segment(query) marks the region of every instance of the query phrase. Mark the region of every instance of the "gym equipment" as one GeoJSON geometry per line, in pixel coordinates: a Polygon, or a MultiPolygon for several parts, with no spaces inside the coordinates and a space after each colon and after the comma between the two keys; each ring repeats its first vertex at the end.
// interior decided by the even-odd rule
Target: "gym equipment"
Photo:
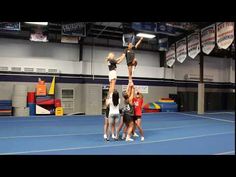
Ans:
{"type": "Polygon", "coordinates": [[[154,103],[148,103],[143,106],[143,112],[146,113],[156,112],[160,112],[160,106],[157,104],[153,102],[154,103]]]}
{"type": "Polygon", "coordinates": [[[11,116],[12,114],[12,101],[10,100],[0,100],[0,116],[11,116]]]}
{"type": "Polygon", "coordinates": [[[63,116],[64,112],[63,113],[63,108],[61,107],[57,107],[55,113],[56,116],[63,116]]]}
{"type": "Polygon", "coordinates": [[[55,76],[54,76],[49,90],[48,95],[54,95],[55,93],[55,76]]]}

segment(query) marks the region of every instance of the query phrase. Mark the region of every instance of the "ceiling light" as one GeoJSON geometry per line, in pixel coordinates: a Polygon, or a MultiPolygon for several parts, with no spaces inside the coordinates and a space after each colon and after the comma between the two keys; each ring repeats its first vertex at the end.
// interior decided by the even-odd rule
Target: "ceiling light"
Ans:
{"type": "Polygon", "coordinates": [[[147,38],[151,39],[156,37],[156,36],[152,34],[143,33],[139,33],[135,36],[146,38],[147,38]]]}
{"type": "Polygon", "coordinates": [[[24,22],[29,24],[38,25],[47,26],[48,24],[48,22],[24,22]]]}

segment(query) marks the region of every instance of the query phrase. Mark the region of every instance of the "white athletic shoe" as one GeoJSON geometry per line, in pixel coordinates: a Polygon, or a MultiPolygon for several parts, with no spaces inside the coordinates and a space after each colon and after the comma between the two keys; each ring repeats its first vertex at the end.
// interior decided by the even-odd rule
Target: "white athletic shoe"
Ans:
{"type": "Polygon", "coordinates": [[[123,140],[126,139],[126,134],[123,134],[121,139],[123,140]]]}
{"type": "Polygon", "coordinates": [[[133,137],[139,137],[139,135],[135,132],[134,131],[133,137]]]}
{"type": "Polygon", "coordinates": [[[144,141],[144,137],[141,137],[141,141],[144,141]]]}
{"type": "Polygon", "coordinates": [[[112,135],[112,139],[115,139],[116,137],[113,133],[112,135]]]}
{"type": "Polygon", "coordinates": [[[135,141],[131,138],[130,138],[126,137],[126,141],[135,141]]]}
{"type": "Polygon", "coordinates": [[[104,139],[107,139],[107,135],[105,133],[104,135],[104,139]]]}

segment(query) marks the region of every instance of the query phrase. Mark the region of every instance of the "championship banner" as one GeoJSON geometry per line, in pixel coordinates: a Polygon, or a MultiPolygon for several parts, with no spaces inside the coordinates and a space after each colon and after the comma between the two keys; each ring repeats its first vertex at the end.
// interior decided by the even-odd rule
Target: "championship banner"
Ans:
{"type": "Polygon", "coordinates": [[[61,36],[61,43],[66,43],[77,44],[79,41],[80,37],[68,36],[61,36]]]}
{"type": "Polygon", "coordinates": [[[188,39],[188,56],[192,58],[193,60],[200,52],[200,38],[199,33],[194,33],[192,34],[187,37],[188,39]]]}
{"type": "Polygon", "coordinates": [[[234,22],[224,22],[220,23],[217,23],[217,44],[220,49],[227,49],[232,43],[234,39],[234,22]]]}
{"type": "Polygon", "coordinates": [[[155,32],[156,30],[156,24],[152,22],[133,22],[132,24],[132,28],[138,31],[151,32],[155,32]]]}
{"type": "Polygon", "coordinates": [[[161,51],[168,51],[168,37],[164,36],[163,37],[159,36],[158,43],[158,50],[161,51]]]}
{"type": "Polygon", "coordinates": [[[30,36],[30,41],[39,42],[48,42],[47,36],[46,36],[41,33],[32,33],[30,36]]]}
{"type": "Polygon", "coordinates": [[[215,45],[215,24],[211,25],[207,27],[202,29],[201,32],[201,38],[202,52],[203,52],[208,55],[214,49],[215,45]]]}
{"type": "Polygon", "coordinates": [[[172,67],[175,62],[176,55],[175,57],[176,53],[175,52],[175,43],[171,45],[166,53],[166,62],[169,67],[172,67]]]}
{"type": "Polygon", "coordinates": [[[128,33],[130,34],[123,34],[122,38],[123,42],[123,47],[127,47],[129,42],[131,42],[134,46],[135,42],[135,35],[132,33],[128,33]]]}
{"type": "Polygon", "coordinates": [[[86,24],[83,22],[76,22],[78,23],[63,24],[62,27],[62,35],[72,36],[76,36],[85,37],[86,35],[86,24]]]}
{"type": "Polygon", "coordinates": [[[46,34],[44,34],[42,29],[40,28],[36,29],[35,28],[34,32],[31,33],[30,37],[30,41],[39,42],[48,42],[48,39],[46,34]]]}
{"type": "Polygon", "coordinates": [[[177,60],[181,63],[183,63],[187,56],[187,49],[186,42],[186,38],[185,38],[181,40],[180,39],[177,43],[176,41],[176,56],[177,60]]]}
{"type": "Polygon", "coordinates": [[[149,32],[161,34],[164,34],[174,36],[176,35],[176,31],[175,28],[174,28],[170,25],[169,25],[166,23],[161,22],[157,23],[151,22],[133,22],[132,24],[132,28],[138,31],[149,32]]]}
{"type": "Polygon", "coordinates": [[[174,28],[172,26],[168,25],[165,23],[157,23],[156,26],[156,32],[155,30],[156,33],[170,35],[175,36],[176,35],[175,32],[174,28]]]}
{"type": "MultiPolygon", "coordinates": [[[[148,86],[134,86],[135,90],[136,93],[139,89],[140,93],[144,93],[147,94],[148,92],[148,86]]],[[[122,85],[122,92],[127,90],[127,85],[122,85]]]]}
{"type": "Polygon", "coordinates": [[[0,22],[0,30],[13,31],[20,31],[20,22],[0,22]]]}

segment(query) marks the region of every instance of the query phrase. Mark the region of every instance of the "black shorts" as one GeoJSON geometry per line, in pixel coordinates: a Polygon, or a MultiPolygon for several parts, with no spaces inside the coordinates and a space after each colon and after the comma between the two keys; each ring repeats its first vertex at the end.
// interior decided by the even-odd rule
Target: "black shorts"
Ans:
{"type": "Polygon", "coordinates": [[[132,61],[133,63],[134,58],[132,59],[126,59],[127,65],[128,66],[132,66],[133,65],[132,61]]]}
{"type": "Polygon", "coordinates": [[[110,117],[109,116],[109,106],[106,110],[105,115],[106,118],[110,117]]]}
{"type": "Polygon", "coordinates": [[[134,120],[134,116],[127,115],[123,115],[123,121],[125,124],[130,122],[134,120]]]}
{"type": "Polygon", "coordinates": [[[133,116],[133,120],[135,121],[142,118],[140,117],[142,116],[133,116]]]}

